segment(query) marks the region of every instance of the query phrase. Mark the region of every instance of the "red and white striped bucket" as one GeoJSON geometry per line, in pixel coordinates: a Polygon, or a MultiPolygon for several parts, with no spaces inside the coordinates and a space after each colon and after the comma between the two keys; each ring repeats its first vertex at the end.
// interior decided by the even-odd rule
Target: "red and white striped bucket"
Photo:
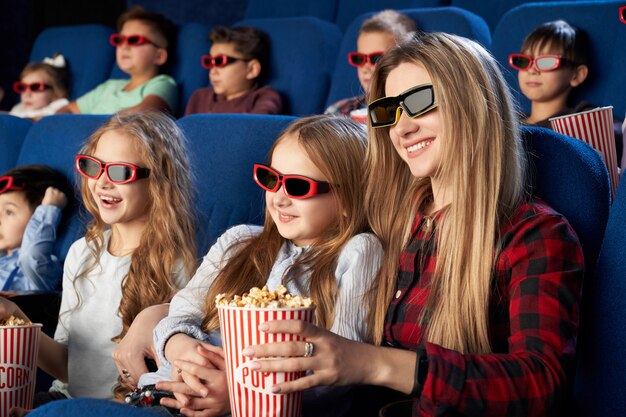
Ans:
{"type": "Polygon", "coordinates": [[[554,130],[565,135],[582,140],[593,147],[603,158],[608,169],[611,185],[612,195],[614,195],[619,181],[618,164],[616,154],[615,136],[613,128],[613,119],[612,106],[598,108],[583,112],[552,118],[549,119],[554,130]]]}
{"type": "Polygon", "coordinates": [[[301,416],[302,398],[302,392],[286,394],[273,394],[270,389],[275,384],[296,379],[303,376],[303,372],[275,373],[263,373],[250,370],[247,365],[254,359],[241,355],[243,349],[252,345],[295,340],[302,340],[300,336],[285,334],[270,334],[258,331],[258,326],[263,323],[275,320],[301,320],[313,322],[315,307],[303,308],[266,309],[258,308],[235,307],[218,305],[219,318],[226,365],[232,417],[297,417],[301,416]]]}
{"type": "Polygon", "coordinates": [[[40,333],[42,325],[37,323],[32,325],[0,327],[0,417],[8,417],[10,409],[14,407],[20,407],[26,409],[32,408],[35,386],[40,333]]]}

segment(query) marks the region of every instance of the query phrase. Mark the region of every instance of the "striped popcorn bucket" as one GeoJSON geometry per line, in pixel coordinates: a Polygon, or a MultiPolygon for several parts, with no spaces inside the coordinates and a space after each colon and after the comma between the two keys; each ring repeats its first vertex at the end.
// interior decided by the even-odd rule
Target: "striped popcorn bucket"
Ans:
{"type": "Polygon", "coordinates": [[[257,372],[248,368],[251,358],[243,356],[241,352],[244,348],[252,345],[295,340],[302,340],[300,336],[285,334],[270,334],[258,331],[258,326],[262,323],[274,320],[302,320],[313,322],[315,307],[305,308],[264,309],[260,308],[234,307],[218,305],[219,318],[226,365],[231,412],[233,417],[297,417],[301,416],[302,392],[286,394],[272,394],[271,387],[275,384],[296,379],[303,376],[303,372],[276,373],[257,372]]]}
{"type": "Polygon", "coordinates": [[[35,388],[40,331],[42,324],[32,324],[32,325],[0,327],[0,417],[8,417],[10,409],[14,407],[20,407],[29,410],[32,406],[35,388]]]}
{"type": "Polygon", "coordinates": [[[619,181],[618,164],[616,154],[615,136],[613,128],[613,119],[612,106],[598,108],[583,112],[552,118],[549,119],[554,130],[565,135],[582,140],[598,151],[603,158],[608,170],[611,184],[612,195],[614,195],[619,181]]]}

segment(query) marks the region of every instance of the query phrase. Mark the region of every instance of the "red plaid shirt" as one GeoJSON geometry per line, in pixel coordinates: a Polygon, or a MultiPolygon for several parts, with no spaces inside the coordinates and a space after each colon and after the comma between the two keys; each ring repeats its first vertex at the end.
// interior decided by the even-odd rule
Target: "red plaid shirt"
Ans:
{"type": "Polygon", "coordinates": [[[401,257],[396,292],[387,314],[385,333],[386,342],[391,345],[416,351],[422,365],[428,368],[427,373],[419,373],[423,381],[421,395],[414,408],[413,416],[556,416],[563,407],[569,391],[574,365],[580,294],[583,275],[583,253],[575,233],[563,217],[540,201],[523,203],[501,231],[502,250],[495,264],[495,287],[491,298],[489,330],[492,354],[463,354],[424,341],[420,320],[437,260],[433,246],[435,225],[432,219],[418,214],[413,225],[412,237],[401,257]],[[421,249],[423,270],[419,270],[419,255],[421,249]]]}

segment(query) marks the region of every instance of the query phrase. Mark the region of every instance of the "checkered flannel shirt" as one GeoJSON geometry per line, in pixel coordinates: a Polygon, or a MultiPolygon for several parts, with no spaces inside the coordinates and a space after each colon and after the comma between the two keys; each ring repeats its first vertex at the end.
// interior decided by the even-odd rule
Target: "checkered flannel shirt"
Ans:
{"type": "Polygon", "coordinates": [[[421,389],[421,394],[415,402],[413,416],[531,416],[558,415],[568,397],[573,374],[581,287],[584,269],[582,249],[575,233],[564,218],[540,201],[533,201],[520,205],[508,223],[501,228],[501,251],[495,264],[495,280],[490,303],[489,326],[492,354],[464,354],[423,341],[423,328],[419,319],[429,293],[429,285],[437,262],[433,244],[437,220],[417,214],[413,227],[411,240],[401,257],[396,292],[387,314],[385,336],[387,344],[418,352],[418,362],[427,367],[427,372],[416,373],[416,383],[421,389]],[[422,259],[420,271],[420,249],[422,259]]]}

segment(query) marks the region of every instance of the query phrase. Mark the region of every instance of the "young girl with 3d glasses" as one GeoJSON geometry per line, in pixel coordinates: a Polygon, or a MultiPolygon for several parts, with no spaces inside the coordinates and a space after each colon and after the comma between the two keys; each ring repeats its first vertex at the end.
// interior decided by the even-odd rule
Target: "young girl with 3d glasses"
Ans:
{"type": "Polygon", "coordinates": [[[63,55],[58,54],[54,56],[45,58],[42,62],[34,62],[27,65],[22,72],[19,80],[14,83],[13,88],[16,93],[20,95],[20,102],[13,107],[9,113],[13,116],[38,120],[43,117],[55,114],[60,109],[68,104],[69,90],[69,73],[65,59],[63,55]]]}
{"type": "MultiPolygon", "coordinates": [[[[136,315],[147,306],[166,302],[178,289],[186,284],[196,267],[195,232],[190,174],[183,134],[172,120],[160,113],[115,116],[92,134],[76,159],[76,169],[82,175],[81,192],[86,209],[93,217],[85,236],[71,246],[64,265],[63,289],[59,320],[54,340],[42,333],[37,364],[48,373],[64,383],[55,380],[52,393],[45,393],[44,397],[79,397],[112,398],[112,389],[118,379],[118,371],[110,355],[116,343],[126,332],[136,315]]],[[[13,315],[25,317],[16,305],[0,298],[0,317],[13,315]]],[[[123,372],[124,379],[138,379],[139,375],[123,372]]]]}
{"type": "MultiPolygon", "coordinates": [[[[377,346],[348,340],[317,326],[302,322],[278,321],[261,324],[261,331],[298,334],[314,345],[314,355],[304,358],[305,342],[250,346],[244,353],[258,359],[253,368],[260,372],[312,370],[305,377],[272,387],[275,393],[306,389],[322,385],[369,384],[394,389],[405,396],[403,415],[424,416],[533,416],[560,415],[566,404],[573,375],[583,263],[581,246],[573,230],[560,214],[526,193],[526,162],[516,115],[508,87],[495,60],[482,46],[468,39],[440,33],[424,33],[387,52],[378,63],[371,86],[369,149],[366,162],[367,188],[365,203],[370,223],[385,247],[385,262],[373,314],[377,346]],[[291,357],[286,359],[262,360],[267,357],[291,357]]],[[[378,409],[369,409],[369,415],[377,415],[378,409]]],[[[396,415],[390,407],[385,415],[396,415]]]]}
{"type": "MultiPolygon", "coordinates": [[[[215,296],[223,292],[240,294],[255,286],[274,290],[283,283],[291,293],[310,295],[317,305],[316,320],[319,325],[346,338],[361,341],[374,341],[371,323],[366,320],[368,291],[374,283],[382,260],[382,251],[378,238],[368,233],[363,204],[362,167],[366,146],[365,129],[349,119],[326,116],[314,116],[295,121],[280,136],[271,149],[268,165],[258,164],[254,165],[254,180],[265,191],[266,215],[264,226],[241,225],[228,229],[210,250],[191,282],[172,299],[168,316],[155,327],[155,348],[164,367],[156,374],[146,374],[139,383],[148,384],[160,379],[172,379],[172,382],[157,382],[156,389],[174,391],[176,398],[163,398],[160,403],[188,414],[196,410],[211,410],[214,416],[228,413],[230,407],[223,358],[216,351],[221,344],[215,296]]],[[[343,389],[321,389],[304,395],[304,409],[318,415],[342,415],[349,405],[343,389]]]]}

